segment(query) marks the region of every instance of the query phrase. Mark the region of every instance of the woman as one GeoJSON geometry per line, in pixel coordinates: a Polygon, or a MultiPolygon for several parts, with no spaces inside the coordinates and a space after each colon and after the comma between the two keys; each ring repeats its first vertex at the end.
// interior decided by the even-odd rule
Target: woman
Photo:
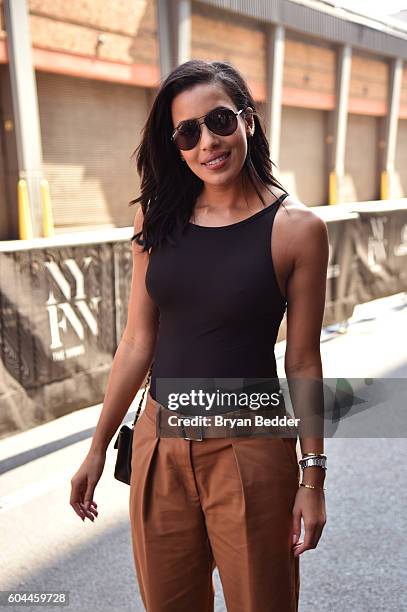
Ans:
{"type": "MultiPolygon", "coordinates": [[[[227,433],[211,437],[208,426],[203,436],[177,425],[165,436],[157,420],[169,413],[158,384],[160,380],[217,377],[276,378],[274,347],[280,323],[287,306],[287,339],[285,366],[287,377],[322,379],[319,343],[324,308],[328,249],[326,225],[310,209],[284,191],[273,176],[267,140],[255,109],[255,102],[241,74],[228,63],[191,60],[177,67],[162,83],[152,107],[138,151],[137,168],[142,178],[140,206],[135,216],[133,243],[133,271],[127,324],[113,361],[104,404],[88,455],[72,481],[71,505],[81,518],[93,520],[98,515],[93,495],[104,466],[106,449],[153,362],[145,410],[135,426],[129,503],[135,564],[143,602],[148,612],[213,611],[212,570],[218,566],[228,612],[291,612],[298,610],[300,554],[317,546],[326,520],[323,488],[325,465],[304,465],[301,487],[294,437],[246,436],[227,433]],[[301,517],[306,533],[300,542],[301,517]]],[[[300,437],[302,455],[323,455],[323,437],[300,437]]]]}

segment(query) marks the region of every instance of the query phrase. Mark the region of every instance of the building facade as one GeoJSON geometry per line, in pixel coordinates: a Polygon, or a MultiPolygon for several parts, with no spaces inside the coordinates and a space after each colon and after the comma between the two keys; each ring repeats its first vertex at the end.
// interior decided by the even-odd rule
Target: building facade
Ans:
{"type": "MultiPolygon", "coordinates": [[[[214,0],[203,2],[192,0],[86,0],[67,2],[60,0],[0,0],[0,240],[18,238],[17,180],[39,174],[48,180],[56,232],[132,225],[135,209],[128,202],[139,194],[139,179],[132,154],[140,141],[142,129],[161,78],[175,65],[190,58],[231,61],[248,81],[269,139],[272,160],[277,164],[276,176],[286,189],[308,205],[407,197],[407,26],[383,23],[332,7],[316,0],[282,0],[264,1],[214,0]],[[18,90],[18,78],[24,69],[12,60],[20,51],[19,42],[25,37],[22,21],[12,13],[17,10],[26,10],[28,29],[28,49],[35,86],[33,96],[18,90]],[[36,110],[39,124],[38,138],[33,131],[32,142],[38,145],[37,165],[26,161],[31,138],[25,139],[20,117],[36,110]]],[[[34,194],[30,207],[40,210],[40,203],[34,194]]]]}

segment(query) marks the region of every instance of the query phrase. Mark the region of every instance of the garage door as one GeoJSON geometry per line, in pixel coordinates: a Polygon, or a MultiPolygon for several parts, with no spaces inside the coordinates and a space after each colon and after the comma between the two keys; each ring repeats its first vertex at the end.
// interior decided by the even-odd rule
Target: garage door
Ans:
{"type": "Polygon", "coordinates": [[[345,180],[343,201],[347,202],[352,201],[366,201],[379,199],[380,195],[380,175],[378,151],[379,118],[374,116],[368,116],[356,114],[349,114],[346,141],[345,164],[345,180]]]}
{"type": "Polygon", "coordinates": [[[134,161],[129,159],[140,140],[140,133],[146,119],[148,103],[148,93],[146,89],[114,83],[72,77],[41,72],[36,72],[44,163],[44,174],[49,182],[56,232],[103,227],[119,227],[132,225],[136,207],[128,207],[128,202],[139,194],[139,181],[134,161]]]}
{"type": "MultiPolygon", "coordinates": [[[[281,128],[280,156],[279,167],[276,173],[277,178],[287,189],[291,193],[305,204],[309,206],[323,205],[327,203],[326,157],[324,153],[325,146],[324,141],[326,115],[327,111],[287,106],[283,106],[281,128]]],[[[271,150],[271,160],[274,154],[271,150]]]]}
{"type": "Polygon", "coordinates": [[[407,119],[399,119],[398,124],[398,131],[395,164],[395,170],[396,174],[393,197],[407,197],[407,119]]]}

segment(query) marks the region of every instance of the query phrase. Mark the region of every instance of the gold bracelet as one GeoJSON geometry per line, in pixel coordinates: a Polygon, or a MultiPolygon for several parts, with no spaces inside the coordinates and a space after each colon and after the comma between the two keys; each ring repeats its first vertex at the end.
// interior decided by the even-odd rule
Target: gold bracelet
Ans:
{"type": "Polygon", "coordinates": [[[321,487],[313,485],[306,484],[304,483],[299,483],[299,486],[301,486],[312,489],[317,489],[326,490],[326,488],[325,487],[321,487]]]}

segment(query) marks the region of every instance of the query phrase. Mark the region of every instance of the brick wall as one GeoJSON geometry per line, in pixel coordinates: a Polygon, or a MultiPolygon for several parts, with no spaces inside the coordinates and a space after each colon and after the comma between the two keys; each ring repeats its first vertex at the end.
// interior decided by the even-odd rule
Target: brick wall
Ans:
{"type": "Polygon", "coordinates": [[[384,116],[387,112],[388,65],[384,59],[378,59],[366,56],[354,49],[352,56],[352,65],[349,98],[349,112],[368,115],[384,116]]]}
{"type": "Polygon", "coordinates": [[[144,0],[85,0],[70,2],[63,0],[29,0],[31,37],[33,45],[47,49],[97,57],[101,59],[129,63],[138,62],[155,65],[158,61],[158,44],[157,40],[155,2],[144,0]],[[97,45],[99,34],[105,34],[105,44],[97,45]]]}
{"type": "Polygon", "coordinates": [[[4,12],[3,1],[1,0],[0,1],[0,34],[2,31],[3,33],[5,29],[4,12]]]}
{"type": "Polygon", "coordinates": [[[283,84],[283,104],[290,106],[297,106],[324,109],[333,109],[335,104],[335,69],[336,55],[335,50],[327,45],[306,42],[293,33],[287,32],[285,43],[283,84]]]}
{"type": "Polygon", "coordinates": [[[235,65],[246,79],[256,100],[263,101],[266,96],[266,37],[264,25],[256,21],[243,18],[228,12],[213,9],[210,7],[193,2],[192,7],[192,57],[211,61],[215,60],[228,61],[235,65]]]}

